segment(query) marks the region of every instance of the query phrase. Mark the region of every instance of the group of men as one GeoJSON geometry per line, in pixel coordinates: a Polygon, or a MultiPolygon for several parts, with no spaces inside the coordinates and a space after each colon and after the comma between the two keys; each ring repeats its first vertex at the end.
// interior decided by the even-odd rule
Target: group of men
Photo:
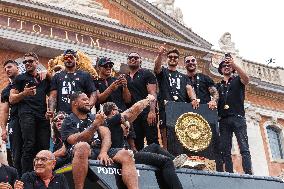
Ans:
{"type": "MultiPolygon", "coordinates": [[[[4,63],[4,68],[10,80],[9,84],[1,93],[1,116],[2,140],[6,141],[8,136],[6,126],[9,121],[9,131],[14,166],[22,177],[22,181],[16,182],[15,187],[27,186],[38,179],[47,187],[53,183],[54,174],[50,173],[54,167],[59,167],[64,164],[72,162],[74,183],[76,189],[83,189],[88,169],[88,158],[97,159],[107,166],[114,162],[122,165],[122,178],[127,188],[138,188],[138,178],[135,169],[135,163],[142,163],[156,166],[160,168],[166,185],[170,188],[183,188],[175,172],[175,167],[181,163],[171,154],[159,146],[158,133],[158,124],[165,142],[166,136],[166,124],[165,101],[189,102],[195,110],[202,104],[207,104],[211,110],[218,108],[220,132],[220,141],[217,148],[220,154],[220,158],[225,164],[225,170],[233,173],[233,167],[231,155],[232,141],[232,133],[234,132],[238,141],[243,159],[243,166],[245,173],[252,174],[244,111],[245,86],[248,82],[249,78],[241,68],[234,63],[232,57],[228,56],[220,63],[218,71],[225,77],[216,86],[211,78],[201,73],[197,73],[197,59],[193,56],[186,56],[183,61],[188,74],[181,74],[177,69],[179,62],[180,54],[177,49],[167,50],[164,44],[159,49],[153,71],[141,67],[142,60],[137,52],[128,53],[127,62],[129,72],[116,77],[112,74],[114,64],[110,58],[104,57],[98,60],[97,65],[99,77],[94,80],[89,73],[76,69],[78,58],[76,51],[69,49],[63,52],[64,68],[55,74],[36,71],[39,60],[35,53],[26,53],[23,62],[27,71],[19,75],[17,62],[9,60],[4,63]],[[55,144],[53,153],[47,151],[50,147],[51,127],[53,131],[52,139],[55,144]],[[167,56],[167,67],[162,66],[163,55],[167,56]],[[91,110],[94,106],[97,111],[97,115],[91,114],[91,110]],[[44,169],[45,174],[40,174],[39,169],[44,169]],[[47,154],[48,158],[43,159],[42,154],[47,154]],[[143,144],[146,137],[147,147],[143,144]],[[238,76],[233,75],[236,70],[238,76]]],[[[222,165],[217,170],[222,172],[222,165]]]]}

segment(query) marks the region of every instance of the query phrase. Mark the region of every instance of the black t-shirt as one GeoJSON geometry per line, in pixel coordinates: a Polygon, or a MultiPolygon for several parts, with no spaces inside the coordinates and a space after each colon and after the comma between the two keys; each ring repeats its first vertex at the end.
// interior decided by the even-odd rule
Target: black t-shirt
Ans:
{"type": "MultiPolygon", "coordinates": [[[[82,132],[86,129],[92,124],[95,119],[95,115],[89,113],[88,115],[87,113],[87,118],[83,120],[79,119],[74,113],[71,113],[70,115],[65,118],[62,124],[61,131],[61,133],[62,139],[67,149],[69,149],[73,146],[67,142],[68,137],[76,133],[82,132]]],[[[101,144],[101,138],[99,134],[99,132],[96,132],[93,137],[93,139],[88,143],[93,147],[95,147],[100,148],[101,144]]]]}
{"type": "Polygon", "coordinates": [[[68,73],[65,71],[55,74],[55,75],[52,79],[51,83],[51,87],[50,91],[55,90],[57,91],[57,104],[56,111],[63,111],[69,114],[71,113],[70,96],[72,94],[75,92],[80,91],[85,93],[88,95],[92,94],[91,93],[96,91],[96,89],[90,74],[86,72],[79,70],[75,71],[77,72],[72,73],[68,73]]]}
{"type": "Polygon", "coordinates": [[[177,71],[170,71],[169,69],[162,67],[160,74],[156,74],[159,86],[159,96],[160,104],[163,105],[164,100],[170,101],[183,102],[189,102],[190,100],[188,96],[186,87],[187,85],[191,85],[189,78],[185,75],[177,71]]]}
{"type": "Polygon", "coordinates": [[[16,103],[15,105],[10,104],[9,101],[10,92],[13,86],[13,83],[10,83],[2,90],[1,95],[1,102],[4,103],[9,103],[10,109],[10,117],[16,116],[17,114],[17,107],[16,103]]]}
{"type": "Polygon", "coordinates": [[[198,73],[194,75],[193,78],[189,77],[190,80],[194,88],[197,98],[198,99],[200,99],[200,104],[206,104],[211,101],[210,93],[208,89],[213,86],[214,86],[214,81],[208,76],[201,73],[198,73]]]}
{"type": "Polygon", "coordinates": [[[218,82],[217,87],[219,94],[218,109],[218,113],[219,117],[225,117],[233,115],[238,115],[245,116],[244,104],[245,94],[245,86],[241,81],[240,76],[235,76],[237,77],[232,77],[230,78],[228,83],[226,83],[223,79],[219,84],[218,82]],[[228,105],[229,107],[228,109],[224,109],[225,105],[228,105]]]}
{"type": "Polygon", "coordinates": [[[128,84],[128,88],[131,94],[132,100],[132,104],[136,103],[138,101],[142,100],[146,98],[148,94],[147,85],[150,84],[157,84],[157,81],[155,76],[150,70],[141,68],[134,74],[133,78],[131,78],[129,74],[126,77],[128,84]]]}
{"type": "Polygon", "coordinates": [[[46,96],[49,92],[50,86],[50,82],[47,78],[41,81],[38,73],[36,77],[35,77],[26,72],[26,73],[21,74],[16,77],[14,82],[13,89],[15,89],[21,93],[24,89],[26,85],[32,86],[36,86],[36,94],[33,96],[28,96],[26,97],[18,103],[18,111],[19,115],[25,113],[32,113],[41,117],[44,117],[46,112],[47,105],[46,104],[46,96]]]}
{"type": "MultiPolygon", "coordinates": [[[[122,111],[126,110],[126,104],[124,103],[123,96],[123,90],[122,86],[120,86],[114,91],[112,91],[112,92],[108,97],[105,102],[101,102],[103,103],[108,102],[112,102],[116,104],[118,108],[122,110],[122,111]]],[[[94,80],[95,86],[99,93],[103,93],[113,82],[117,80],[115,77],[110,77],[105,80],[103,79],[94,80]]],[[[99,105],[98,103],[96,107],[98,111],[99,109],[99,105]]]]}
{"type": "Polygon", "coordinates": [[[53,177],[50,182],[48,186],[48,188],[46,187],[44,182],[41,178],[37,176],[35,172],[28,172],[22,175],[21,181],[24,182],[24,189],[65,189],[69,189],[68,183],[64,175],[62,174],[53,174],[53,177]]]}
{"type": "Polygon", "coordinates": [[[122,129],[121,125],[122,121],[123,123],[121,114],[119,113],[110,118],[106,119],[106,125],[109,129],[111,133],[112,146],[110,147],[115,148],[123,148],[129,146],[129,145],[126,139],[130,138],[134,139],[136,138],[135,133],[133,127],[130,127],[129,133],[127,137],[124,137],[123,129],[122,129]]]}
{"type": "Polygon", "coordinates": [[[13,186],[15,182],[18,178],[17,170],[15,168],[11,167],[1,164],[0,169],[0,183],[3,182],[7,183],[7,182],[12,186],[13,186]]]}
{"type": "Polygon", "coordinates": [[[121,126],[120,127],[122,120],[121,114],[117,114],[112,117],[107,119],[106,122],[106,124],[109,129],[111,133],[111,137],[112,145],[113,148],[122,148],[124,144],[124,141],[123,130],[121,126]]]}

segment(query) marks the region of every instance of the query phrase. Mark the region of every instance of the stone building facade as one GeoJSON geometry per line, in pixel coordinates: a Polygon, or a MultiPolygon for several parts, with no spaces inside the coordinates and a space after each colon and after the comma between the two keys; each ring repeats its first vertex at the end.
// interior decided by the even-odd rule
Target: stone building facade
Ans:
{"type": "MultiPolygon", "coordinates": [[[[97,57],[104,56],[111,57],[115,63],[115,69],[119,69],[120,65],[126,62],[126,54],[137,50],[143,58],[143,67],[152,69],[154,59],[157,54],[157,49],[162,43],[167,43],[168,48],[178,48],[181,52],[181,56],[192,54],[197,58],[199,63],[198,67],[199,71],[209,75],[217,82],[221,78],[217,71],[217,66],[226,51],[226,47],[219,51],[211,49],[213,45],[184,25],[171,15],[168,15],[158,8],[145,0],[88,0],[84,1],[64,0],[0,0],[0,52],[1,64],[8,59],[20,59],[25,52],[34,51],[39,55],[41,64],[46,67],[48,60],[60,54],[67,48],[79,49],[89,55],[95,61],[97,57]]],[[[275,176],[279,175],[284,168],[284,69],[271,67],[247,60],[240,56],[237,51],[232,51],[234,58],[250,75],[251,81],[246,91],[246,115],[248,127],[248,133],[253,163],[253,170],[256,175],[275,176]]],[[[233,152],[236,172],[242,173],[240,154],[235,140],[233,152]]],[[[0,88],[2,89],[8,82],[2,66],[0,66],[0,88]]],[[[184,72],[181,62],[179,69],[184,72]]]]}

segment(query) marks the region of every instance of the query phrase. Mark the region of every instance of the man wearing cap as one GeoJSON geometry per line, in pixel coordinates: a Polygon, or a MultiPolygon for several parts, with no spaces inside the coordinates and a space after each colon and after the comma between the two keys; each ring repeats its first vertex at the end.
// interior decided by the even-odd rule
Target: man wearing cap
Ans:
{"type": "MultiPolygon", "coordinates": [[[[197,100],[201,104],[208,104],[208,107],[213,110],[217,108],[217,104],[219,96],[219,94],[215,86],[214,82],[210,77],[206,75],[201,73],[197,73],[197,66],[198,62],[194,56],[189,55],[184,58],[184,65],[187,71],[187,75],[189,78],[193,86],[196,96],[197,100]]],[[[213,136],[211,144],[206,150],[199,153],[197,154],[203,156],[210,159],[215,159],[217,172],[218,171],[222,171],[223,167],[221,159],[221,155],[219,147],[219,133],[216,128],[216,124],[210,124],[213,136]]]]}
{"type": "Polygon", "coordinates": [[[66,49],[63,54],[64,60],[65,70],[55,74],[51,81],[50,96],[48,102],[48,106],[49,110],[46,115],[48,118],[52,118],[55,112],[61,111],[65,112],[69,115],[71,112],[70,95],[77,91],[80,91],[85,93],[89,96],[90,100],[90,105],[93,106],[96,101],[96,90],[92,78],[90,74],[84,71],[76,69],[77,53],[71,49],[66,49]]]}
{"type": "Polygon", "coordinates": [[[8,60],[4,62],[4,68],[9,79],[9,84],[3,89],[1,94],[0,115],[2,115],[0,120],[0,124],[2,129],[2,138],[6,143],[7,141],[7,135],[6,126],[8,121],[9,123],[8,125],[9,137],[11,145],[12,154],[13,162],[14,167],[18,170],[19,175],[21,175],[21,164],[22,144],[23,146],[22,138],[17,109],[17,105],[13,105],[9,103],[9,100],[10,92],[12,88],[15,78],[19,75],[18,64],[16,61],[12,60],[8,60]]]}
{"type": "Polygon", "coordinates": [[[194,109],[198,108],[199,104],[190,81],[188,77],[176,70],[179,62],[179,57],[180,53],[177,49],[167,50],[164,43],[161,47],[160,45],[158,55],[155,61],[154,71],[156,75],[158,81],[159,87],[160,122],[160,126],[162,133],[163,143],[166,144],[165,137],[166,139],[166,126],[165,119],[166,121],[165,104],[166,101],[185,102],[191,102],[194,109]],[[167,63],[168,67],[166,68],[162,66],[163,54],[167,54],[167,63]]]}
{"type": "Polygon", "coordinates": [[[45,117],[47,105],[46,104],[46,97],[49,91],[50,83],[48,78],[42,79],[37,69],[39,62],[38,56],[34,52],[24,54],[24,60],[23,62],[25,66],[26,72],[17,76],[15,79],[14,84],[10,92],[9,101],[12,104],[17,104],[18,108],[19,123],[21,128],[23,143],[22,157],[21,161],[22,169],[22,173],[33,170],[33,159],[39,150],[49,149],[50,143],[50,128],[49,121],[45,117]]]}
{"type": "MultiPolygon", "coordinates": [[[[149,94],[153,95],[156,99],[157,95],[157,83],[155,75],[149,70],[142,68],[141,67],[142,60],[139,54],[134,52],[128,54],[127,63],[129,68],[129,72],[126,76],[127,81],[128,85],[127,85],[129,90],[131,94],[131,105],[141,100],[146,98],[149,94]]],[[[133,123],[133,125],[136,135],[135,144],[138,151],[144,148],[144,139],[146,136],[147,143],[148,145],[154,143],[159,144],[158,139],[158,131],[156,119],[156,101],[153,101],[148,108],[144,109],[142,112],[133,123]]]]}
{"type": "MultiPolygon", "coordinates": [[[[126,104],[124,103],[130,103],[131,101],[131,95],[128,89],[127,85],[127,81],[125,77],[125,75],[121,75],[117,78],[112,76],[112,69],[114,64],[111,60],[110,58],[104,57],[98,61],[99,77],[97,80],[94,80],[95,86],[97,90],[97,98],[98,96],[97,105],[98,105],[107,102],[114,102],[120,110],[126,110],[126,104]]],[[[99,110],[99,107],[97,106],[97,110],[99,110]]]]}
{"type": "Polygon", "coordinates": [[[232,144],[232,137],[234,132],[237,139],[240,150],[242,157],[242,163],[243,169],[246,174],[252,174],[251,156],[250,153],[247,134],[247,127],[245,117],[244,103],[245,95],[245,87],[249,82],[249,77],[242,68],[239,67],[234,61],[230,54],[226,54],[224,59],[219,65],[218,72],[223,76],[223,80],[217,84],[217,88],[219,92],[218,111],[219,118],[220,136],[220,141],[222,154],[225,165],[225,171],[233,173],[233,166],[231,154],[232,144]],[[238,74],[236,77],[233,73],[236,71],[238,74]]]}

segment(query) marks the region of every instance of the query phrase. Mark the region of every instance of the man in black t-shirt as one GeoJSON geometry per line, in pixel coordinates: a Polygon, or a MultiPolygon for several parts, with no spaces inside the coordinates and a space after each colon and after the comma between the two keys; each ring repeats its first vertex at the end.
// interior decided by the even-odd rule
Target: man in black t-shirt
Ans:
{"type": "Polygon", "coordinates": [[[155,97],[149,94],[146,99],[138,101],[127,110],[119,114],[118,107],[114,103],[110,102],[103,104],[103,110],[108,119],[106,119],[107,127],[111,130],[112,147],[124,148],[129,145],[134,152],[135,163],[140,164],[145,164],[155,166],[159,168],[162,174],[163,180],[166,184],[168,188],[176,189],[183,188],[175,172],[175,167],[173,161],[175,157],[162,148],[157,144],[151,144],[141,150],[137,152],[135,146],[127,144],[132,139],[133,135],[129,136],[128,132],[130,123],[132,123],[143,110],[145,108],[149,105],[151,101],[155,101],[155,97]],[[128,141],[124,140],[128,137],[128,141]]]}
{"type": "Polygon", "coordinates": [[[246,174],[252,174],[251,156],[249,148],[247,132],[247,127],[245,117],[244,103],[245,97],[245,87],[249,82],[249,77],[244,70],[239,67],[234,61],[230,54],[226,54],[224,59],[219,65],[218,70],[220,74],[224,76],[222,81],[216,85],[219,92],[218,110],[218,114],[220,118],[219,122],[220,132],[220,139],[222,154],[225,165],[225,171],[233,173],[233,164],[231,155],[232,143],[232,137],[234,132],[237,139],[240,150],[242,157],[242,163],[243,169],[246,174]],[[238,76],[234,76],[233,73],[237,70],[238,76]]]}
{"type": "Polygon", "coordinates": [[[105,116],[103,113],[94,115],[90,113],[90,104],[88,96],[84,93],[80,92],[75,92],[70,96],[72,112],[68,117],[66,117],[63,123],[61,132],[64,143],[70,156],[73,156],[72,165],[73,178],[76,189],[83,189],[88,170],[88,159],[99,159],[103,165],[110,165],[113,161],[122,165],[122,178],[128,189],[138,189],[138,177],[133,159],[130,153],[126,150],[115,148],[111,148],[111,137],[109,129],[106,127],[102,126],[105,121],[105,116]]]}
{"type": "Polygon", "coordinates": [[[0,188],[3,189],[12,189],[12,185],[13,187],[15,183],[18,178],[17,170],[14,168],[4,165],[0,163],[0,188]]]}
{"type": "MultiPolygon", "coordinates": [[[[141,100],[146,98],[149,93],[157,98],[157,83],[155,75],[150,71],[146,69],[141,68],[141,62],[142,64],[141,58],[139,54],[135,52],[131,53],[128,53],[127,62],[129,68],[129,72],[126,77],[128,85],[128,88],[131,94],[131,105],[141,100]]],[[[144,109],[143,111],[137,118],[133,123],[134,130],[136,134],[135,144],[137,149],[140,150],[144,147],[144,139],[146,136],[147,143],[148,145],[154,143],[159,144],[158,139],[158,134],[156,108],[156,102],[151,103],[149,108],[144,109]]]]}
{"type": "Polygon", "coordinates": [[[33,170],[33,159],[39,150],[49,149],[50,141],[50,128],[49,121],[45,117],[47,105],[46,104],[46,97],[49,92],[50,82],[48,77],[42,79],[36,69],[39,62],[38,56],[34,53],[26,53],[24,56],[24,60],[23,62],[26,68],[26,72],[16,77],[14,84],[11,91],[9,100],[11,104],[17,104],[18,110],[19,121],[22,133],[23,144],[22,161],[22,173],[33,170]]]}
{"type": "MultiPolygon", "coordinates": [[[[210,77],[206,75],[201,73],[197,73],[197,63],[198,65],[197,59],[193,56],[186,56],[184,59],[184,65],[187,71],[187,75],[189,78],[194,88],[195,93],[196,97],[200,104],[208,104],[208,107],[212,110],[216,110],[219,96],[218,90],[216,88],[214,82],[210,77]]],[[[201,156],[205,157],[209,159],[214,159],[216,164],[216,170],[218,171],[222,171],[223,169],[223,163],[221,159],[221,155],[219,145],[219,130],[216,124],[210,124],[211,129],[212,133],[212,139],[210,145],[207,149],[195,154],[201,156]]]]}
{"type": "Polygon", "coordinates": [[[96,107],[98,112],[99,110],[99,105],[106,102],[113,102],[117,105],[119,109],[124,110],[122,111],[126,110],[126,103],[130,103],[131,99],[131,95],[127,87],[127,81],[124,75],[119,76],[121,77],[115,78],[117,77],[112,77],[112,69],[114,64],[111,60],[110,58],[104,57],[98,61],[99,77],[97,80],[94,80],[95,86],[97,90],[97,94],[98,98],[96,107]]]}
{"type": "Polygon", "coordinates": [[[160,125],[161,133],[164,146],[167,146],[166,135],[166,122],[165,103],[166,101],[185,102],[191,102],[194,109],[198,108],[199,104],[196,98],[193,88],[189,79],[187,76],[177,71],[177,67],[179,62],[179,57],[180,53],[177,49],[167,50],[164,43],[164,45],[160,46],[157,58],[155,60],[154,72],[155,72],[158,81],[159,87],[159,105],[160,125]],[[163,54],[167,54],[167,63],[168,67],[166,68],[162,66],[163,54]]]}
{"type": "Polygon", "coordinates": [[[34,165],[34,171],[28,172],[24,174],[23,175],[21,179],[22,180],[17,182],[23,183],[23,187],[18,189],[40,189],[44,188],[53,189],[69,189],[69,186],[65,177],[63,174],[57,174],[53,172],[56,162],[55,157],[52,152],[51,152],[47,150],[43,150],[38,153],[37,153],[35,158],[33,159],[34,165]]]}
{"type": "Polygon", "coordinates": [[[1,111],[2,115],[0,120],[0,124],[2,129],[2,140],[6,141],[7,139],[7,135],[6,128],[7,122],[9,122],[8,124],[9,138],[11,146],[13,162],[14,167],[18,170],[19,175],[21,175],[21,166],[22,146],[23,144],[21,130],[20,128],[18,114],[17,109],[17,105],[11,105],[9,102],[10,91],[12,88],[15,78],[19,75],[18,64],[18,63],[13,60],[7,60],[4,64],[4,68],[10,81],[10,83],[3,90],[1,94],[1,111]]]}
{"type": "Polygon", "coordinates": [[[48,102],[49,112],[48,110],[47,117],[52,119],[54,112],[62,111],[68,114],[71,114],[70,95],[77,91],[81,91],[87,94],[90,98],[90,102],[92,106],[95,105],[96,99],[96,90],[91,75],[85,71],[77,70],[76,65],[77,57],[77,53],[71,49],[66,49],[63,54],[64,60],[65,70],[55,74],[51,82],[50,92],[50,96],[48,102]]]}

